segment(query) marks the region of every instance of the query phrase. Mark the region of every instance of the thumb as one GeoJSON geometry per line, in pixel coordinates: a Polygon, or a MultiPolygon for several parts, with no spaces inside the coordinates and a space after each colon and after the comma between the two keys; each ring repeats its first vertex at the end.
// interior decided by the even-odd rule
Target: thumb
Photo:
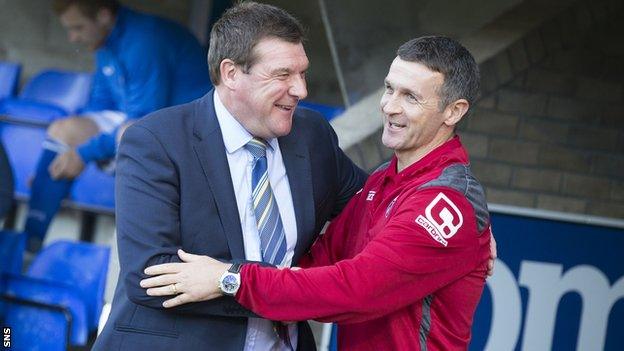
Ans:
{"type": "Polygon", "coordinates": [[[183,262],[192,262],[198,259],[200,256],[192,254],[186,252],[181,249],[178,249],[178,255],[183,262]]]}

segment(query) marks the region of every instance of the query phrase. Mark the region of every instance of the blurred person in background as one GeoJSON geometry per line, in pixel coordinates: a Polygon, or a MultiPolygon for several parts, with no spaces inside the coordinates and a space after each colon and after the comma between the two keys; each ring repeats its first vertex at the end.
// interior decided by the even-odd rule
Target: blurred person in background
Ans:
{"type": "Polygon", "coordinates": [[[153,111],[169,106],[185,103],[204,95],[211,87],[205,60],[205,52],[193,35],[180,25],[169,20],[135,11],[120,5],[116,0],[53,0],[53,7],[68,35],[69,41],[83,45],[95,54],[96,64],[90,100],[80,115],[55,121],[49,126],[42,153],[35,171],[25,228],[28,238],[28,250],[35,253],[40,247],[53,217],[58,210],[62,199],[69,193],[73,180],[79,176],[89,162],[96,162],[105,169],[112,171],[119,137],[129,123],[153,111]]]}

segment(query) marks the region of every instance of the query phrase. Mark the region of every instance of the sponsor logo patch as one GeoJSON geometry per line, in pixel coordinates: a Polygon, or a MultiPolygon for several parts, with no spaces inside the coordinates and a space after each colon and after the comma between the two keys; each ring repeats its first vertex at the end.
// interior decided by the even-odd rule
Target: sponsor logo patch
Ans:
{"type": "Polygon", "coordinates": [[[420,215],[416,218],[415,222],[424,228],[431,236],[435,240],[445,246],[449,245],[447,240],[454,236],[461,227],[463,223],[463,216],[455,204],[443,193],[439,193],[425,209],[425,216],[420,215]]]}
{"type": "Polygon", "coordinates": [[[366,199],[368,201],[372,201],[376,193],[376,191],[369,191],[369,192],[366,199]]]}

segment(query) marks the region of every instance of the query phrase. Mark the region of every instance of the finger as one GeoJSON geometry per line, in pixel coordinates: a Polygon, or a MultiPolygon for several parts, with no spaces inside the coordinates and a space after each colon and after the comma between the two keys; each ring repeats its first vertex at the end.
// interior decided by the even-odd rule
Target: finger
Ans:
{"type": "Polygon", "coordinates": [[[188,294],[182,293],[171,299],[167,300],[163,302],[163,307],[168,308],[176,307],[177,306],[190,302],[192,302],[192,300],[188,294]]]}
{"type": "Polygon", "coordinates": [[[181,249],[178,249],[178,255],[183,262],[192,262],[202,257],[203,256],[191,254],[186,252],[181,249]]]}
{"type": "Polygon", "coordinates": [[[148,288],[157,287],[168,285],[175,283],[177,283],[176,276],[175,274],[166,274],[162,275],[156,276],[150,278],[144,279],[140,281],[140,286],[144,288],[148,288]]]}
{"type": "Polygon", "coordinates": [[[147,289],[146,292],[148,296],[165,296],[176,295],[176,293],[180,293],[179,289],[179,285],[180,284],[176,285],[176,289],[175,294],[171,283],[169,285],[151,288],[147,289]]]}
{"type": "Polygon", "coordinates": [[[163,264],[155,265],[147,267],[144,271],[145,274],[150,275],[158,275],[165,274],[178,273],[181,269],[183,264],[185,263],[167,263],[163,264]]]}

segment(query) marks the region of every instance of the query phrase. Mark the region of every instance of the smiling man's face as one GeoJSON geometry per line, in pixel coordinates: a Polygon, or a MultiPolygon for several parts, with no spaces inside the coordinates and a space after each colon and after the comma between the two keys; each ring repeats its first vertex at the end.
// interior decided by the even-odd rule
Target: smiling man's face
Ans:
{"type": "Polygon", "coordinates": [[[413,155],[423,154],[430,149],[430,146],[438,142],[442,133],[447,133],[447,126],[443,123],[446,117],[444,111],[440,109],[440,99],[439,92],[444,80],[443,74],[431,70],[420,63],[405,61],[398,57],[393,62],[385,79],[385,90],[380,103],[383,116],[383,128],[382,141],[385,146],[394,150],[398,157],[408,156],[404,159],[414,159],[413,155]]]}
{"type": "Polygon", "coordinates": [[[253,48],[256,59],[246,74],[240,67],[236,74],[236,91],[234,97],[237,101],[236,117],[252,135],[268,139],[286,135],[291,131],[293,115],[298,101],[307,97],[305,74],[308,68],[309,62],[302,44],[298,43],[292,43],[276,38],[264,38],[253,48]]]}

